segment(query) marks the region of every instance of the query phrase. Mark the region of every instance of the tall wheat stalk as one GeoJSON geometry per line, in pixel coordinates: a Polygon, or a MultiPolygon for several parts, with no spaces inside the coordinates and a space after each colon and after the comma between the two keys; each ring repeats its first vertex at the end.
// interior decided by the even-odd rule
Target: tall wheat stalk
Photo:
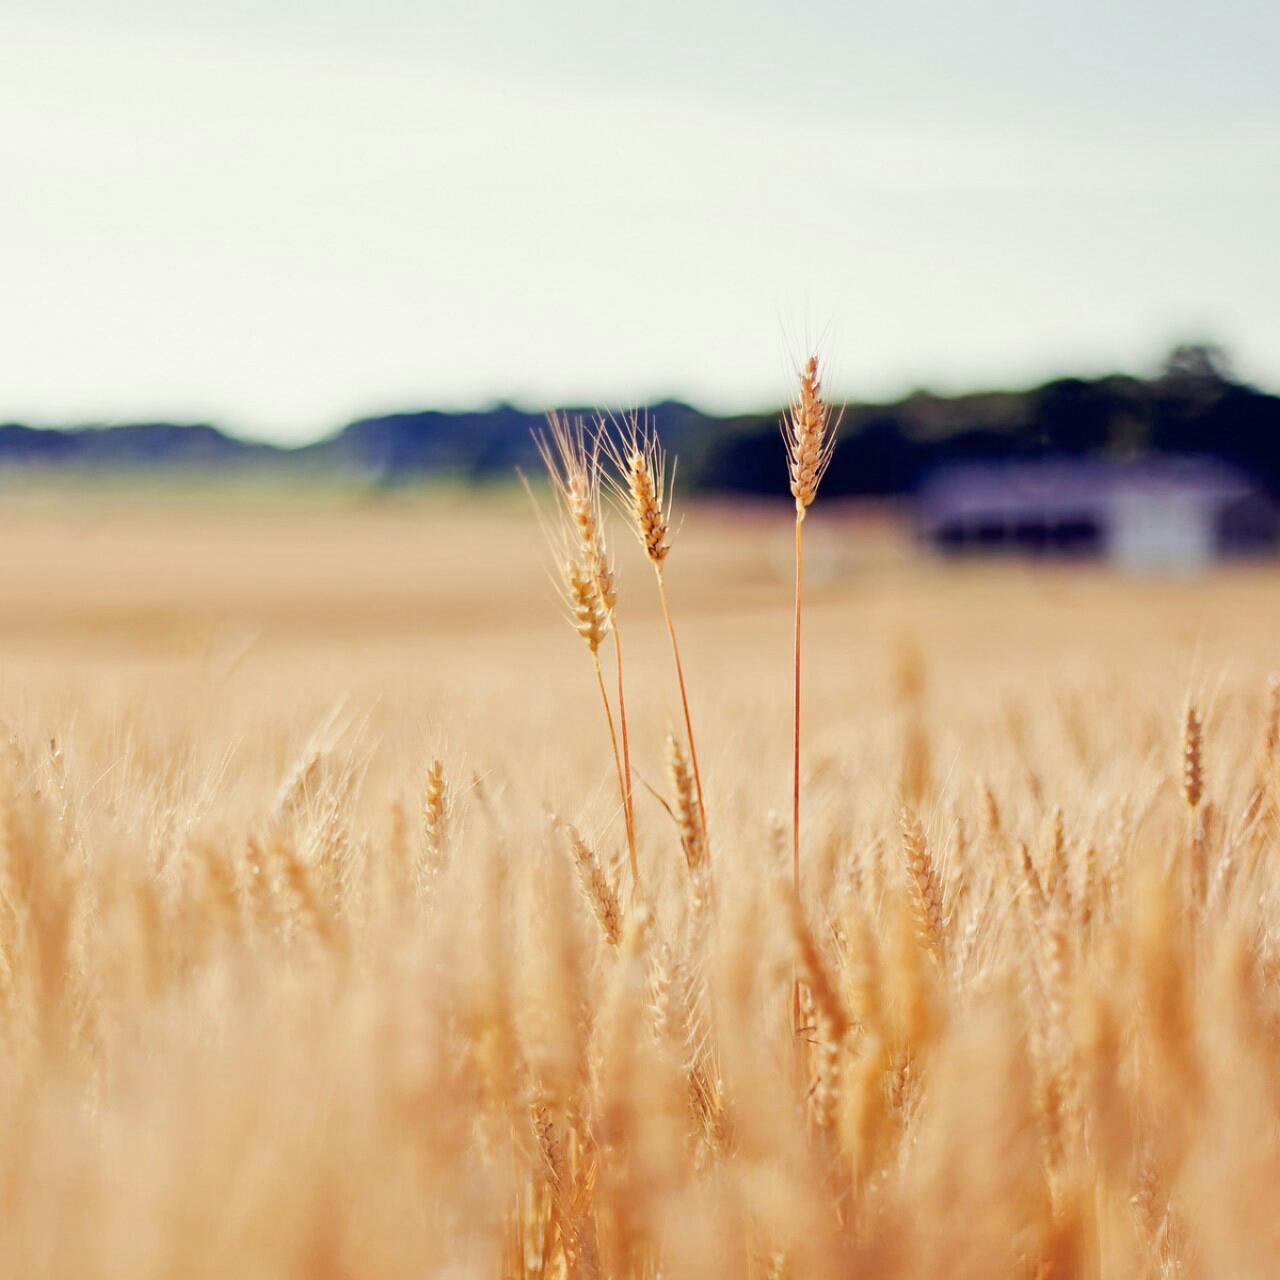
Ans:
{"type": "Polygon", "coordinates": [[[623,418],[616,438],[609,433],[607,420],[598,421],[598,436],[618,473],[607,478],[621,509],[627,514],[643,551],[654,569],[661,610],[671,646],[696,795],[703,849],[709,852],[704,795],[682,661],[665,583],[665,563],[670,550],[669,542],[674,465],[669,470],[665,451],[647,419],[633,413],[623,418]]]}
{"type": "Polygon", "coordinates": [[[793,645],[793,797],[792,852],[793,886],[798,895],[800,885],[800,779],[803,561],[803,530],[806,511],[816,497],[819,484],[830,462],[834,446],[836,424],[832,423],[829,405],[822,399],[817,356],[810,356],[800,374],[798,392],[783,420],[782,429],[787,455],[791,492],[795,500],[795,579],[793,645]]]}
{"type": "Polygon", "coordinates": [[[548,415],[548,433],[537,437],[537,447],[549,475],[560,515],[558,523],[545,529],[560,562],[564,594],[576,629],[588,646],[607,721],[624,818],[633,889],[639,885],[622,653],[618,622],[616,577],[605,538],[600,485],[601,475],[599,442],[589,448],[581,418],[572,424],[554,411],[548,415]],[[611,631],[614,639],[618,709],[616,726],[600,660],[600,647],[611,631]]]}

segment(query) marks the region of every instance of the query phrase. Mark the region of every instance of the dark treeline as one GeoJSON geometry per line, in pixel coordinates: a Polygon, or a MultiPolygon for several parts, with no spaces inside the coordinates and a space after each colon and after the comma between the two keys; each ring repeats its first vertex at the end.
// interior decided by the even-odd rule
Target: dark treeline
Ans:
{"type": "MultiPolygon", "coordinates": [[[[1216,349],[1196,346],[1175,348],[1160,376],[1149,379],[1117,374],[1094,379],[1063,377],[1026,391],[996,391],[946,397],[920,392],[890,404],[851,404],[846,406],[835,453],[824,486],[824,495],[891,496],[910,492],[930,470],[947,463],[1091,455],[1129,458],[1162,454],[1195,454],[1215,457],[1240,467],[1275,495],[1280,496],[1280,399],[1234,380],[1225,358],[1216,349]]],[[[777,492],[780,453],[774,419],[734,419],[700,457],[695,477],[705,488],[766,493],[777,492]]]]}
{"type": "MultiPolygon", "coordinates": [[[[847,404],[823,495],[888,497],[908,493],[935,467],[950,462],[1092,455],[1128,458],[1159,454],[1205,454],[1236,465],[1280,498],[1280,399],[1238,381],[1221,351],[1205,345],[1175,348],[1158,377],[1144,378],[1119,374],[1090,379],[1063,377],[1030,389],[943,396],[920,391],[888,404],[847,404]]],[[[359,420],[317,443],[292,450],[244,441],[208,425],[154,423],[59,430],[0,424],[0,464],[36,463],[86,468],[255,466],[349,470],[388,488],[434,474],[475,481],[509,477],[515,468],[536,466],[531,434],[541,425],[542,415],[506,405],[468,413],[406,412],[359,420]]],[[[715,492],[786,496],[777,412],[716,419],[680,402],[655,405],[650,411],[670,451],[680,454],[680,486],[715,492]]]]}

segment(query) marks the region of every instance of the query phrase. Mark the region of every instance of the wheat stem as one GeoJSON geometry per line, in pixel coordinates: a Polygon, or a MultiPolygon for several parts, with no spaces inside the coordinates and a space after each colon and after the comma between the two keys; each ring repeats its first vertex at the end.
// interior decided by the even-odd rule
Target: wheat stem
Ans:
{"type": "Polygon", "coordinates": [[[810,356],[800,374],[799,390],[781,427],[786,448],[791,492],[795,500],[795,556],[793,799],[793,879],[795,891],[799,893],[800,821],[801,622],[803,579],[803,523],[806,511],[815,499],[819,485],[832,457],[837,423],[833,425],[829,407],[822,398],[817,356],[810,356]]]}
{"type": "Polygon", "coordinates": [[[619,507],[627,514],[639,542],[654,569],[664,621],[671,643],[696,789],[702,844],[707,845],[705,805],[682,663],[665,586],[664,565],[669,552],[670,505],[674,471],[668,471],[665,451],[648,421],[631,414],[620,423],[621,440],[610,436],[604,417],[597,421],[597,448],[611,460],[616,473],[605,477],[619,507]]]}
{"type": "Polygon", "coordinates": [[[613,621],[613,627],[622,757],[621,761],[622,795],[628,847],[628,854],[634,888],[638,887],[638,861],[636,849],[632,776],[630,759],[628,725],[624,689],[622,652],[619,626],[616,614],[613,621]]]}
{"type": "Polygon", "coordinates": [[[800,887],[800,753],[801,731],[801,637],[803,570],[803,530],[804,510],[798,507],[795,522],[795,579],[793,669],[794,680],[793,693],[793,886],[798,896],[800,887]]]}
{"type": "Polygon", "coordinates": [[[656,564],[655,569],[662,613],[671,644],[689,750],[704,848],[709,859],[710,853],[702,785],[694,735],[679,647],[672,617],[669,607],[664,575],[660,564],[656,564]]]}
{"type": "MultiPolygon", "coordinates": [[[[615,721],[606,688],[598,651],[592,651],[592,658],[597,683],[606,717],[617,779],[625,816],[626,808],[626,785],[623,777],[622,764],[615,721]]],[[[629,843],[629,861],[634,887],[637,882],[637,869],[634,845],[629,843]]]]}

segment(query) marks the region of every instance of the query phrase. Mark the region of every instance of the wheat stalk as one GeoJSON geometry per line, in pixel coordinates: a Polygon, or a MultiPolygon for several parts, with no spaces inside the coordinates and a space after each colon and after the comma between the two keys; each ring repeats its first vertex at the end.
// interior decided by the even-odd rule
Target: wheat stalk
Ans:
{"type": "Polygon", "coordinates": [[[617,579],[605,537],[601,497],[600,443],[589,447],[581,418],[571,425],[565,417],[552,411],[548,416],[548,431],[534,438],[552,485],[561,517],[559,525],[546,530],[561,563],[565,595],[575,626],[590,651],[607,720],[622,805],[633,889],[639,886],[629,735],[624,686],[621,638],[617,617],[617,579]],[[615,724],[600,663],[599,650],[610,630],[614,639],[618,720],[615,724]]]}
{"type": "Polygon", "coordinates": [[[793,887],[798,894],[800,882],[800,754],[801,732],[801,634],[803,579],[803,525],[807,509],[816,498],[819,485],[834,450],[836,424],[831,421],[830,408],[822,398],[817,356],[810,356],[800,374],[798,393],[783,421],[782,429],[787,455],[791,492],[795,500],[795,580],[793,648],[793,797],[792,847],[793,887]]]}
{"type": "Polygon", "coordinates": [[[682,659],[667,592],[665,570],[669,544],[674,467],[668,468],[666,453],[648,418],[632,413],[620,421],[598,419],[597,436],[613,465],[613,473],[606,478],[619,507],[627,514],[635,534],[654,571],[662,614],[671,646],[694,781],[704,850],[710,853],[703,789],[682,659]]]}

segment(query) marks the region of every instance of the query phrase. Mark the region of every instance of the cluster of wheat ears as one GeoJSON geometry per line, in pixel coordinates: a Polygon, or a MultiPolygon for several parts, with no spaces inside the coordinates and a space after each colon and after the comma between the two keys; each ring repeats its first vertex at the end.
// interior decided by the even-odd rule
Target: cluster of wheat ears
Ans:
{"type": "MultiPolygon", "coordinates": [[[[442,753],[428,765],[416,814],[371,783],[336,723],[323,724],[264,803],[254,780],[193,769],[200,730],[120,705],[101,732],[87,703],[78,747],[11,734],[0,760],[0,1275],[61,1277],[576,1278],[831,1277],[1273,1277],[1280,1257],[1280,685],[1251,681],[1155,714],[1132,687],[1074,701],[1042,670],[1029,696],[1000,713],[982,689],[946,688],[982,774],[943,754],[947,707],[928,699],[921,653],[903,641],[892,696],[895,753],[883,750],[884,712],[849,717],[823,749],[800,735],[802,536],[836,428],[810,360],[783,428],[796,514],[791,820],[765,816],[772,785],[727,772],[753,755],[727,743],[701,758],[665,580],[671,548],[671,469],[645,421],[553,422],[543,442],[556,512],[544,518],[572,624],[588,651],[605,720],[597,736],[617,800],[565,803],[552,812],[442,753]],[[655,717],[628,708],[608,507],[619,508],[652,567],[674,668],[669,701],[668,791],[645,782],[630,758],[655,717]],[[1066,743],[1051,748],[1039,720],[1061,715],[1066,743]]],[[[595,730],[552,718],[520,752],[556,759],[595,730]]],[[[694,703],[723,736],[725,719],[694,703]]]]}

